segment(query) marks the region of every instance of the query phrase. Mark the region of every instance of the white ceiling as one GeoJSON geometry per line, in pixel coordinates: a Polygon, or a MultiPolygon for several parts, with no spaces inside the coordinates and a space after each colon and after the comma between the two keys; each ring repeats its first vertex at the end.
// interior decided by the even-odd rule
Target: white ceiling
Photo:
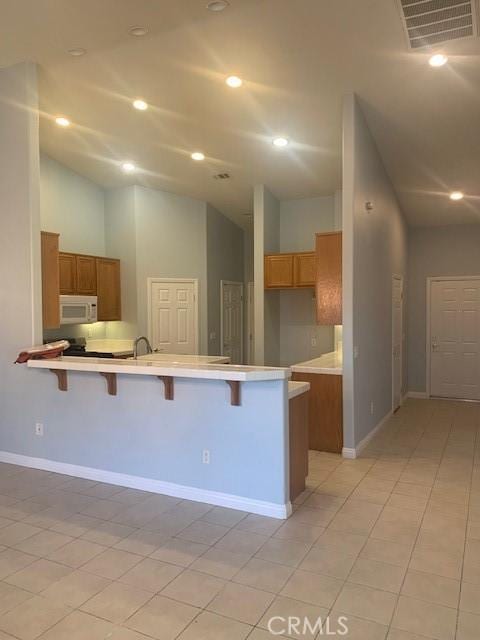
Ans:
{"type": "Polygon", "coordinates": [[[0,0],[0,67],[27,59],[40,63],[41,147],[46,153],[104,186],[118,186],[135,182],[207,200],[240,223],[252,207],[252,186],[263,181],[281,200],[329,194],[341,186],[341,96],[352,91],[358,94],[410,224],[422,225],[480,222],[480,38],[458,41],[444,48],[451,58],[447,67],[431,70],[426,53],[408,51],[396,0],[230,0],[230,8],[218,14],[207,11],[203,0],[0,0]],[[142,170],[134,176],[123,175],[117,163],[132,159],[142,170]],[[279,151],[269,141],[276,134],[285,134],[293,142],[287,150],[279,151]],[[224,85],[224,76],[234,73],[246,81],[241,89],[233,90],[224,85]],[[75,125],[65,131],[54,124],[53,117],[60,114],[69,117],[75,125]],[[134,97],[143,97],[152,107],[146,112],[135,111],[130,104],[134,97]],[[136,39],[127,33],[131,25],[147,25],[148,36],[136,39]],[[459,188],[469,195],[462,203],[451,203],[446,194],[459,188]],[[203,164],[191,161],[190,152],[201,149],[208,158],[203,164]],[[81,58],[72,58],[65,50],[82,46],[89,52],[81,58]],[[213,174],[226,171],[232,175],[229,181],[213,180],[213,174]]]}

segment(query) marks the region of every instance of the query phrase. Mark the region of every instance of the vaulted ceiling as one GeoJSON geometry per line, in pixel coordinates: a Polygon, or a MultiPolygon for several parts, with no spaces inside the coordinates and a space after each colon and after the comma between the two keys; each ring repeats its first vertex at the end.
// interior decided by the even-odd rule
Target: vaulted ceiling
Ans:
{"type": "Polygon", "coordinates": [[[252,186],[264,182],[280,200],[330,194],[341,186],[342,96],[352,91],[358,95],[409,223],[416,225],[480,222],[480,38],[458,40],[441,49],[450,56],[447,66],[433,70],[427,63],[430,53],[408,49],[396,0],[230,0],[230,7],[219,13],[208,11],[203,0],[0,0],[0,67],[28,59],[39,63],[41,115],[41,146],[44,152],[94,181],[108,187],[139,183],[210,201],[215,207],[242,223],[252,206],[252,186]],[[230,89],[223,80],[232,73],[245,80],[240,89],[230,89]],[[118,165],[127,158],[137,164],[138,172],[126,176],[118,165]],[[286,135],[291,143],[281,151],[270,144],[275,135],[286,135]],[[151,105],[145,113],[134,110],[130,102],[139,96],[151,105]],[[129,35],[129,28],[135,25],[147,26],[149,34],[140,38],[129,35]],[[56,115],[68,116],[73,126],[63,130],[53,122],[56,115]],[[451,203],[447,194],[457,188],[468,196],[461,202],[451,203]],[[190,154],[198,149],[206,154],[205,162],[192,162],[190,154]],[[66,52],[80,46],[88,52],[79,58],[66,52]],[[229,172],[230,180],[215,180],[214,174],[229,172]]]}

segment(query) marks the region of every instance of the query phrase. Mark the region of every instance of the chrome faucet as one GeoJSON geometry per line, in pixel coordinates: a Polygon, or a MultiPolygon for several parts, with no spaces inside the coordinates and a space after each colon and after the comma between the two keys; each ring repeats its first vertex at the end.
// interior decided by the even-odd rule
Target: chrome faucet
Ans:
{"type": "Polygon", "coordinates": [[[139,336],[141,337],[136,338],[133,344],[134,358],[135,359],[137,359],[138,355],[138,344],[143,341],[145,342],[147,354],[149,354],[153,353],[153,350],[151,345],[147,337],[143,336],[139,336]]]}

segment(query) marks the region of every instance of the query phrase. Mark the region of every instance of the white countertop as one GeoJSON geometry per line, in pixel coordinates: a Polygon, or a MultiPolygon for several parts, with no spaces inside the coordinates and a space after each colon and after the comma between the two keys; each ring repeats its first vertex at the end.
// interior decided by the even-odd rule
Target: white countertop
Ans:
{"type": "Polygon", "coordinates": [[[309,361],[299,363],[291,366],[292,372],[297,373],[329,374],[332,375],[342,375],[343,371],[343,364],[341,352],[330,352],[309,361]]]}
{"type": "Polygon", "coordinates": [[[116,357],[132,355],[133,351],[133,339],[87,339],[86,344],[86,350],[102,353],[111,353],[116,357]]]}
{"type": "Polygon", "coordinates": [[[303,394],[310,390],[310,383],[306,382],[296,381],[288,381],[288,399],[290,400],[293,398],[303,394]]]}
{"type": "Polygon", "coordinates": [[[91,358],[63,356],[58,358],[39,360],[28,360],[28,368],[55,369],[76,371],[125,374],[159,376],[237,381],[259,381],[288,379],[292,373],[289,368],[258,367],[222,364],[202,364],[165,362],[159,365],[154,361],[146,360],[91,358]]]}
{"type": "Polygon", "coordinates": [[[229,357],[221,356],[207,356],[184,354],[154,353],[150,354],[144,355],[138,357],[137,360],[155,362],[167,362],[175,364],[227,364],[231,361],[229,357]]]}

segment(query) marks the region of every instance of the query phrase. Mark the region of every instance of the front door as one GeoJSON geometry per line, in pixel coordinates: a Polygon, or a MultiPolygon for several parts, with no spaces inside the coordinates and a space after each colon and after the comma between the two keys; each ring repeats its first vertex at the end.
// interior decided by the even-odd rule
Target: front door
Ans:
{"type": "Polygon", "coordinates": [[[168,280],[152,279],[149,281],[150,291],[150,337],[153,349],[166,353],[179,354],[197,354],[197,315],[196,282],[191,280],[168,280]]]}
{"type": "Polygon", "coordinates": [[[243,360],[243,283],[222,281],[221,286],[221,345],[222,351],[221,355],[228,356],[232,364],[242,364],[243,360]]]}
{"type": "Polygon", "coordinates": [[[463,280],[436,280],[431,282],[430,296],[430,395],[449,398],[480,400],[480,277],[463,280]]]}

